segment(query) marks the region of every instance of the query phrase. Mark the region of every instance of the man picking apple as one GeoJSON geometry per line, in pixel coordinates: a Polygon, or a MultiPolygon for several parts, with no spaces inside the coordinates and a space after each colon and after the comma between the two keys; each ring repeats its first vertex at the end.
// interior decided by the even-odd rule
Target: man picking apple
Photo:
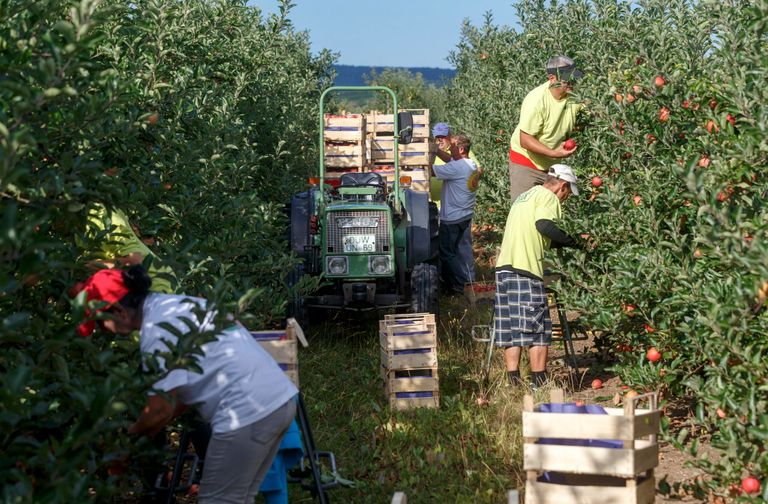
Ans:
{"type": "Polygon", "coordinates": [[[551,343],[552,326],[543,278],[544,252],[552,247],[576,247],[576,241],[558,228],[555,222],[562,217],[562,203],[572,194],[578,194],[575,175],[569,165],[555,164],[550,167],[542,185],[537,185],[526,191],[515,200],[509,212],[495,272],[496,286],[494,327],[495,345],[505,349],[505,362],[509,380],[514,385],[521,383],[519,363],[523,347],[528,347],[532,374],[532,388],[536,388],[545,382],[548,347],[551,343]]]}
{"type": "Polygon", "coordinates": [[[547,63],[547,81],[529,92],[521,106],[519,123],[514,131],[510,142],[509,159],[510,194],[513,204],[517,197],[535,185],[543,184],[547,176],[547,170],[559,160],[572,155],[577,149],[575,142],[567,138],[576,125],[577,115],[584,105],[574,102],[570,95],[574,82],[584,75],[576,67],[574,62],[571,58],[561,55],[549,59],[547,63]]]}

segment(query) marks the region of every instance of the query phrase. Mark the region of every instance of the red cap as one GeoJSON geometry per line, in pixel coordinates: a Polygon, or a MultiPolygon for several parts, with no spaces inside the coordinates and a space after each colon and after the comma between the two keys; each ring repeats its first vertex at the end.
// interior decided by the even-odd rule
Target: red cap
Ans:
{"type": "MultiPolygon", "coordinates": [[[[121,300],[129,291],[124,282],[121,270],[113,269],[104,269],[99,271],[90,277],[84,282],[76,285],[77,293],[82,292],[84,289],[87,293],[86,301],[101,301],[108,304],[97,311],[102,311],[121,300]]],[[[78,334],[83,337],[88,337],[95,331],[95,320],[89,320],[80,324],[77,329],[78,334]]],[[[90,311],[86,308],[84,316],[91,317],[90,311]]]]}

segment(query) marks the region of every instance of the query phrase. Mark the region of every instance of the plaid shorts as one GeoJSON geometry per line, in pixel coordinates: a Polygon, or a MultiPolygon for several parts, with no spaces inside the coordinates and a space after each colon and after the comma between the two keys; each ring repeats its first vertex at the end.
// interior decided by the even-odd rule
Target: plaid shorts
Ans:
{"type": "Polygon", "coordinates": [[[495,310],[494,330],[495,334],[495,344],[500,347],[523,346],[550,346],[552,336],[552,326],[546,293],[543,281],[534,279],[510,271],[497,271],[495,275],[496,279],[495,310]]]}

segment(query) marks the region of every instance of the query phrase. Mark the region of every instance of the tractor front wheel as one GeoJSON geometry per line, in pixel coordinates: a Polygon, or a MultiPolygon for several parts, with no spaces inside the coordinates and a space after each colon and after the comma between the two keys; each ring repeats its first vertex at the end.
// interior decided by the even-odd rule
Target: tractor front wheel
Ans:
{"type": "Polygon", "coordinates": [[[432,313],[437,315],[438,309],[438,282],[439,280],[437,267],[427,263],[420,263],[415,266],[411,275],[411,311],[414,313],[432,313]]]}

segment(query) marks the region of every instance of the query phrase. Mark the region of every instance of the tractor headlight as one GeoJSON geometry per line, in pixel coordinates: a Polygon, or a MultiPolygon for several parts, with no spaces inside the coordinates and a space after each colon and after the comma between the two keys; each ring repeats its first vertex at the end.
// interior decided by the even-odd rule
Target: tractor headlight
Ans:
{"type": "Polygon", "coordinates": [[[343,256],[332,256],[327,258],[327,270],[328,274],[333,275],[344,275],[348,273],[348,261],[347,257],[343,256]]]}
{"type": "Polygon", "coordinates": [[[370,256],[368,259],[368,270],[370,274],[379,275],[388,274],[392,272],[391,257],[386,255],[384,256],[370,256]]]}

